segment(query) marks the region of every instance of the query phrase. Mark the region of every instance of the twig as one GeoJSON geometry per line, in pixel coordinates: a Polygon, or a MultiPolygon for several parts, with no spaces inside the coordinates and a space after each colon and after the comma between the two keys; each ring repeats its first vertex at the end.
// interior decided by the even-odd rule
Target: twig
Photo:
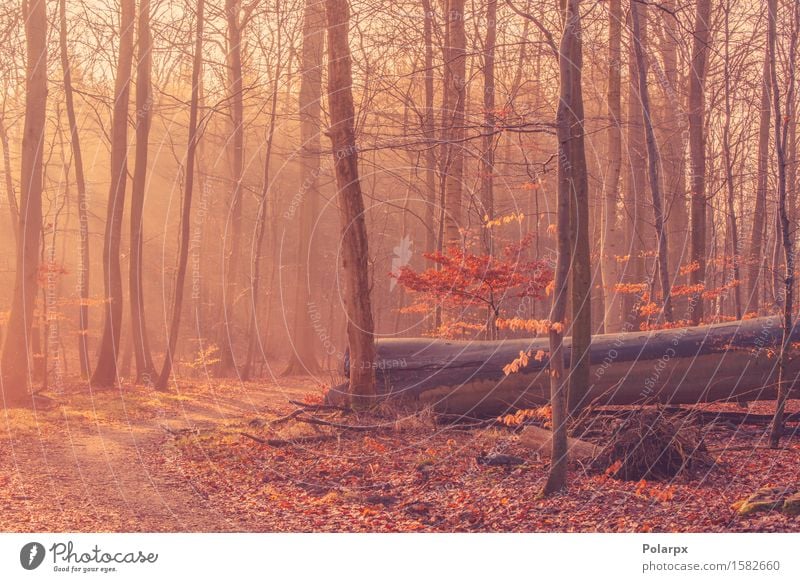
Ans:
{"type": "Polygon", "coordinates": [[[336,435],[315,435],[302,437],[298,437],[293,439],[264,439],[243,431],[240,434],[257,442],[271,446],[277,447],[296,444],[301,444],[331,440],[338,437],[336,435]]]}
{"type": "Polygon", "coordinates": [[[350,409],[343,407],[333,405],[315,404],[310,404],[295,400],[288,400],[289,403],[297,406],[302,408],[306,410],[314,410],[318,411],[327,410],[334,410],[343,412],[348,413],[352,412],[350,409]]]}
{"type": "Polygon", "coordinates": [[[303,422],[314,425],[325,426],[347,430],[366,431],[375,429],[378,426],[358,425],[352,425],[328,421],[313,417],[307,416],[302,416],[298,415],[295,419],[299,422],[303,422]]]}

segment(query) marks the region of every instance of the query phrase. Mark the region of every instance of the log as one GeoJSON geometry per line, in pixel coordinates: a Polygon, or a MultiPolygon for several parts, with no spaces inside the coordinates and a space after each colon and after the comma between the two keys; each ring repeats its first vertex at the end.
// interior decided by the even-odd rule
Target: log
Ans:
{"type": "MultiPolygon", "coordinates": [[[[582,402],[608,405],[623,405],[657,403],[677,405],[719,401],[742,401],[774,399],[778,349],[782,335],[780,318],[776,316],[703,326],[653,331],[597,335],[593,337],[590,352],[590,384],[582,402]]],[[[376,375],[378,397],[418,408],[431,408],[438,413],[483,417],[546,404],[549,399],[548,342],[546,338],[491,341],[453,341],[424,338],[378,340],[377,345],[376,375]],[[534,355],[540,351],[546,353],[540,361],[531,357],[528,364],[517,372],[505,376],[503,368],[524,352],[534,355]]],[[[347,383],[329,390],[328,404],[346,403],[347,383]]],[[[787,374],[793,389],[800,369],[800,358],[790,358],[787,374]]],[[[565,365],[570,366],[571,344],[567,337],[564,351],[565,365]]],[[[793,329],[791,341],[800,341],[800,324],[793,329]]],[[[345,355],[345,375],[348,375],[348,361],[345,355]]]]}
{"type": "MultiPolygon", "coordinates": [[[[519,443],[525,447],[539,453],[542,459],[546,459],[550,458],[552,445],[552,431],[534,426],[527,426],[520,434],[519,439],[519,443]]],[[[581,461],[585,462],[590,461],[598,457],[602,448],[586,441],[569,437],[568,440],[568,457],[570,461],[581,461]]]]}

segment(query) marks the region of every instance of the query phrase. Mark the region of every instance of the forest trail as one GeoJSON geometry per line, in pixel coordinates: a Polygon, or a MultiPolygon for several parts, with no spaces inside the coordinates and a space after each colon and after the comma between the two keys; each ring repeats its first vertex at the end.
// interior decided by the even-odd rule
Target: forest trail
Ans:
{"type": "Polygon", "coordinates": [[[0,525],[0,531],[110,531],[147,532],[252,531],[254,524],[232,504],[225,506],[209,502],[207,495],[197,490],[181,470],[174,434],[194,434],[255,417],[263,410],[291,398],[301,397],[313,387],[309,380],[299,380],[293,388],[271,385],[217,386],[215,390],[199,392],[191,388],[178,394],[143,394],[144,389],[96,392],[92,399],[76,391],[58,397],[56,407],[43,411],[12,410],[6,413],[0,435],[0,525]]]}

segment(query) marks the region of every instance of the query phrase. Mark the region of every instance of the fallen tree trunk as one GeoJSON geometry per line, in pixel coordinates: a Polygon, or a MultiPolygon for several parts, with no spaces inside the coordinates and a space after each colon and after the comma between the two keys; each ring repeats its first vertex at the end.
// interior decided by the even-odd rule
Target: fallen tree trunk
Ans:
{"type": "MultiPolygon", "coordinates": [[[[704,326],[655,331],[599,335],[592,337],[590,385],[583,401],[609,405],[624,405],[650,403],[679,404],[719,401],[749,401],[775,398],[776,352],[781,340],[781,320],[776,316],[704,326]]],[[[376,379],[378,395],[416,407],[431,407],[439,413],[480,416],[501,414],[510,410],[540,406],[549,402],[548,339],[521,339],[494,341],[455,341],[412,338],[377,341],[376,379]],[[517,372],[505,375],[502,369],[522,353],[530,354],[529,362],[517,372]],[[540,351],[545,354],[538,360],[534,357],[540,351]]],[[[328,396],[329,403],[343,402],[348,388],[345,384],[331,389],[328,396]]],[[[790,358],[786,378],[795,380],[800,372],[800,358],[790,358]]],[[[565,365],[569,367],[571,347],[570,339],[565,339],[565,365]]],[[[800,341],[799,325],[793,329],[792,342],[800,341]]],[[[349,363],[345,357],[345,375],[349,363]]]]}

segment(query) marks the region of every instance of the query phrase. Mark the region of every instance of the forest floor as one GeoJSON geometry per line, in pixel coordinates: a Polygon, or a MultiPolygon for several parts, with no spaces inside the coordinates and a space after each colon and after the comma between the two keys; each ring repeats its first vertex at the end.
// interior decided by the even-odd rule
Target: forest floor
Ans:
{"type": "MultiPolygon", "coordinates": [[[[77,385],[54,397],[55,405],[43,410],[8,410],[0,428],[0,531],[110,532],[337,531],[800,531],[800,518],[771,512],[742,517],[730,506],[765,486],[800,486],[800,434],[784,439],[780,450],[767,449],[767,427],[714,425],[705,430],[705,441],[718,461],[712,468],[691,478],[682,476],[668,483],[628,482],[573,467],[569,492],[538,500],[548,463],[519,445],[517,434],[507,427],[471,428],[437,425],[431,415],[383,417],[367,428],[351,417],[348,429],[302,420],[324,418],[304,410],[301,416],[286,416],[299,408],[289,400],[316,402],[321,389],[308,379],[294,378],[275,384],[182,385],[179,392],[157,393],[138,387],[89,393],[77,385]],[[524,462],[515,466],[486,466],[477,459],[486,453],[519,456],[524,462]]],[[[770,413],[774,403],[751,404],[751,412],[770,413]]],[[[789,401],[788,411],[800,411],[800,401],[789,401]]],[[[737,410],[732,405],[705,408],[737,410]]]]}

